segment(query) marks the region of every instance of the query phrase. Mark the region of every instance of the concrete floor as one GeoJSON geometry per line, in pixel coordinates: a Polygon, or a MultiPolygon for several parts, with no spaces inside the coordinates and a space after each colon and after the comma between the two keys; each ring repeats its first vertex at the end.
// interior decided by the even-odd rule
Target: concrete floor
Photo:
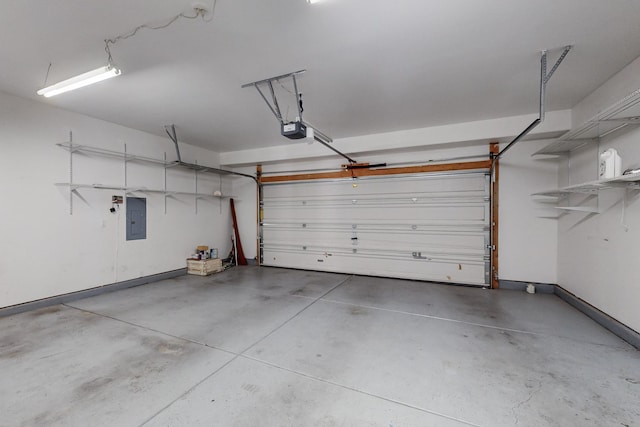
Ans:
{"type": "Polygon", "coordinates": [[[459,426],[640,426],[640,353],[590,320],[555,296],[511,291],[493,291],[406,281],[256,267],[240,267],[209,277],[186,276],[0,319],[0,425],[155,426],[459,426]]]}

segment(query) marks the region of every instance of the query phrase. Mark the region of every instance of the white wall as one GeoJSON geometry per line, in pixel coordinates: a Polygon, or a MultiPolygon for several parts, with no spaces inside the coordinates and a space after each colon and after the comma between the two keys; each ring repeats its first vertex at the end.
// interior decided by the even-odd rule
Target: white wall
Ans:
{"type": "MultiPolygon", "coordinates": [[[[559,281],[560,285],[611,316],[635,330],[640,332],[640,313],[637,306],[640,299],[640,270],[638,266],[640,251],[640,190],[612,189],[600,192],[597,199],[586,201],[592,206],[597,206],[601,213],[597,214],[571,213],[561,218],[559,229],[559,281]]],[[[598,154],[608,148],[616,148],[623,158],[623,168],[640,165],[640,128],[600,142],[572,154],[570,168],[563,166],[573,184],[587,175],[589,180],[597,179],[596,161],[598,154]]],[[[578,203],[581,196],[574,196],[571,203],[578,203]]]]}
{"type": "MultiPolygon", "coordinates": [[[[2,157],[0,172],[1,215],[0,228],[0,307],[3,307],[185,267],[185,260],[199,243],[218,247],[223,255],[229,250],[230,223],[228,201],[200,200],[196,216],[194,196],[180,196],[167,200],[167,214],[164,213],[164,195],[136,193],[147,200],[147,240],[125,241],[125,208],[114,214],[109,212],[112,194],[123,195],[121,191],[93,190],[79,190],[80,197],[74,197],[73,215],[69,214],[69,188],[55,187],[54,182],[69,182],[69,153],[54,144],[67,141],[72,129],[74,143],[122,151],[126,142],[128,152],[161,159],[165,151],[169,160],[176,160],[173,144],[170,140],[48,106],[44,104],[0,93],[0,142],[2,157]]],[[[124,185],[124,161],[74,154],[74,183],[124,185]]],[[[164,169],[130,162],[128,166],[128,184],[162,189],[164,184],[164,169]]],[[[217,166],[219,157],[217,153],[181,144],[182,160],[217,166]]],[[[168,171],[168,188],[172,190],[194,191],[193,172],[168,171]]],[[[199,179],[199,191],[211,193],[222,185],[223,193],[230,193],[230,179],[202,175],[199,179]]]]}
{"type": "MultiPolygon", "coordinates": [[[[640,299],[640,270],[638,266],[640,251],[640,191],[616,189],[601,192],[597,200],[587,200],[593,206],[598,206],[600,214],[571,213],[562,217],[559,223],[559,283],[568,290],[636,331],[640,331],[640,311],[637,306],[640,299]]],[[[574,184],[597,179],[597,162],[599,153],[609,148],[616,148],[622,157],[623,170],[630,167],[640,167],[640,128],[628,128],[615,134],[611,134],[599,142],[572,153],[569,158],[561,162],[560,185],[574,184]]],[[[587,119],[640,87],[640,58],[631,64],[582,101],[575,109],[577,119],[582,120],[587,119]]],[[[574,196],[571,201],[576,204],[581,196],[574,196]]]]}
{"type": "Polygon", "coordinates": [[[532,154],[552,141],[538,140],[536,141],[522,141],[513,146],[502,158],[500,164],[499,227],[499,274],[501,279],[529,282],[557,283],[557,220],[549,217],[557,217],[557,211],[531,197],[531,193],[543,190],[556,188],[558,177],[558,161],[541,158],[532,158],[532,154]]]}
{"type": "MultiPolygon", "coordinates": [[[[557,283],[557,221],[539,217],[541,213],[538,206],[531,199],[530,195],[542,185],[546,188],[554,188],[557,184],[558,163],[533,159],[530,155],[550,141],[524,141],[509,151],[501,162],[500,211],[500,279],[532,282],[557,283]]],[[[408,162],[424,164],[434,160],[464,156],[487,156],[489,150],[488,143],[455,143],[431,145],[425,143],[425,147],[378,151],[374,154],[364,152],[353,154],[357,161],[373,163],[385,162],[391,165],[408,162]]],[[[243,216],[239,220],[246,257],[255,257],[255,244],[250,245],[244,242],[254,242],[256,238],[255,185],[244,184],[238,188],[235,180],[233,192],[248,209],[243,209],[243,216]]],[[[345,160],[333,154],[330,159],[316,158],[306,160],[271,162],[263,166],[264,173],[282,171],[301,171],[319,169],[338,169],[345,160]]],[[[242,167],[235,170],[247,173],[255,173],[255,167],[242,167]]],[[[301,143],[301,148],[313,149],[305,143],[301,143]]],[[[373,140],[381,139],[382,135],[372,135],[373,140]]],[[[396,142],[402,146],[402,139],[396,142]]],[[[251,153],[245,158],[253,158],[251,153]]],[[[474,159],[458,160],[469,161],[474,159]]]]}
{"type": "Polygon", "coordinates": [[[640,57],[639,57],[617,73],[597,89],[586,97],[572,109],[573,125],[576,126],[581,124],[595,116],[599,112],[623,98],[635,90],[640,89],[640,57]]]}

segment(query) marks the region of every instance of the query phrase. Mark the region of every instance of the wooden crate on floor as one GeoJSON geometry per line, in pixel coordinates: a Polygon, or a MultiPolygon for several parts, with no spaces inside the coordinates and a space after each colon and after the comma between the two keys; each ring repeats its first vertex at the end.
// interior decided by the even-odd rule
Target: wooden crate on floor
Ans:
{"type": "Polygon", "coordinates": [[[207,259],[203,260],[191,259],[187,259],[187,273],[196,275],[205,276],[222,271],[223,270],[222,263],[221,259],[216,258],[214,259],[207,259]]]}

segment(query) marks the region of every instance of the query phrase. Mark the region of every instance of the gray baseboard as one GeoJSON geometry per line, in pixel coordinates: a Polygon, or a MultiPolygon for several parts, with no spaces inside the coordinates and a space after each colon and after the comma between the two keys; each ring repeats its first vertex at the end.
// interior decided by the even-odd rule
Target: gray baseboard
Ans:
{"type": "Polygon", "coordinates": [[[506,280],[499,280],[499,288],[503,290],[509,290],[526,291],[526,287],[530,283],[536,286],[536,293],[547,294],[554,294],[590,318],[603,327],[616,335],[638,349],[640,349],[640,333],[639,333],[620,322],[558,285],[506,280]]]}
{"type": "Polygon", "coordinates": [[[187,269],[184,268],[129,280],[114,283],[79,291],[56,296],[3,308],[0,308],[0,317],[7,316],[54,305],[66,303],[111,292],[134,287],[154,282],[186,275],[187,269]]]}
{"type": "Polygon", "coordinates": [[[563,300],[605,328],[630,344],[640,350],[640,333],[630,328],[568,291],[556,284],[554,293],[563,300]]]}
{"type": "Polygon", "coordinates": [[[499,289],[513,290],[526,291],[527,284],[533,284],[536,289],[536,293],[550,294],[554,294],[556,285],[543,283],[504,280],[500,279],[499,282],[499,289]]]}

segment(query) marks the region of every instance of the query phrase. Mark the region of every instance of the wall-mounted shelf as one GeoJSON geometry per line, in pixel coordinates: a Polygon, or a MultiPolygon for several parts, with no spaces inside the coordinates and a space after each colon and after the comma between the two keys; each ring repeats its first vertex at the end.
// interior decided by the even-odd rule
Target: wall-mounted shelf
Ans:
{"type": "MultiPolygon", "coordinates": [[[[638,89],[579,126],[569,131],[553,142],[532,155],[550,155],[561,156],[567,159],[567,164],[570,165],[570,153],[588,144],[597,144],[601,138],[628,127],[640,125],[640,89],[638,89]]],[[[640,173],[629,175],[625,175],[614,178],[586,182],[551,190],[534,193],[530,196],[536,197],[538,202],[549,202],[558,203],[562,202],[565,206],[554,206],[555,209],[563,210],[565,214],[571,212],[599,213],[598,198],[599,191],[617,188],[640,190],[640,173]],[[570,203],[578,197],[571,198],[571,195],[586,195],[577,203],[570,203]]]]}
{"type": "Polygon", "coordinates": [[[79,145],[69,142],[55,144],[71,153],[77,152],[80,153],[92,154],[104,157],[111,157],[125,160],[125,162],[134,161],[164,166],[166,168],[175,168],[219,175],[229,175],[240,176],[256,180],[256,177],[245,174],[204,165],[199,165],[196,163],[189,163],[177,160],[175,161],[170,161],[143,156],[133,155],[126,152],[121,152],[83,145],[79,145]]]}
{"type": "Polygon", "coordinates": [[[568,211],[574,211],[592,213],[599,213],[599,209],[597,207],[579,206],[557,206],[556,209],[568,211]]]}
{"type": "Polygon", "coordinates": [[[80,189],[90,189],[123,191],[127,194],[138,193],[152,193],[163,194],[167,197],[179,195],[191,196],[195,196],[201,199],[226,199],[233,196],[222,195],[218,196],[205,193],[199,193],[180,191],[167,191],[159,189],[152,189],[144,187],[127,187],[114,185],[92,184],[81,184],[64,182],[66,183],[56,183],[53,185],[64,187],[68,187],[73,191],[80,189]]]}
{"type": "Polygon", "coordinates": [[[170,162],[165,160],[152,158],[143,156],[134,155],[124,152],[119,152],[90,146],[74,144],[70,142],[68,143],[56,143],[57,146],[73,153],[81,153],[92,154],[104,157],[108,157],[126,160],[127,161],[138,161],[165,166],[169,166],[177,164],[177,162],[170,162]]]}
{"type": "MultiPolygon", "coordinates": [[[[568,201],[570,195],[575,194],[580,194],[590,196],[597,196],[600,191],[618,188],[640,190],[640,173],[625,175],[614,178],[588,182],[580,184],[568,186],[552,190],[537,192],[530,195],[557,202],[564,200],[568,201]]],[[[590,206],[556,206],[553,208],[568,211],[572,211],[594,213],[599,213],[599,208],[590,206]]]]}
{"type": "MultiPolygon", "coordinates": [[[[69,182],[54,183],[57,187],[69,187],[69,212],[73,215],[73,199],[78,190],[85,189],[121,191],[126,194],[139,193],[145,193],[164,194],[166,212],[167,198],[179,196],[187,196],[194,197],[195,207],[195,213],[198,213],[198,200],[207,199],[227,199],[231,197],[200,192],[198,189],[198,173],[210,173],[220,176],[235,173],[230,171],[226,171],[215,168],[177,161],[166,161],[166,152],[163,159],[159,159],[150,157],[128,154],[125,143],[123,152],[116,151],[84,145],[77,145],[73,143],[72,133],[69,134],[69,142],[55,144],[69,152],[69,182]],[[122,160],[124,171],[124,181],[123,185],[87,184],[74,182],[73,170],[73,162],[75,153],[81,153],[122,160]],[[162,189],[155,189],[138,186],[131,186],[127,179],[127,166],[128,162],[139,162],[157,166],[164,168],[164,185],[162,189]],[[167,171],[171,168],[193,171],[194,177],[194,191],[173,191],[167,188],[167,171]]],[[[223,182],[220,181],[220,188],[223,182]]]]}
{"type": "Polygon", "coordinates": [[[588,182],[580,184],[568,186],[552,190],[533,193],[532,196],[547,196],[551,197],[564,198],[571,194],[596,194],[602,190],[617,188],[626,188],[640,190],[640,173],[636,173],[637,174],[624,175],[614,178],[588,182]]]}
{"type": "Polygon", "coordinates": [[[569,131],[555,141],[533,154],[534,155],[559,155],[566,154],[583,146],[588,144],[597,142],[598,139],[629,126],[640,125],[640,89],[638,89],[627,96],[601,112],[591,119],[582,124],[576,128],[569,131]]]}

